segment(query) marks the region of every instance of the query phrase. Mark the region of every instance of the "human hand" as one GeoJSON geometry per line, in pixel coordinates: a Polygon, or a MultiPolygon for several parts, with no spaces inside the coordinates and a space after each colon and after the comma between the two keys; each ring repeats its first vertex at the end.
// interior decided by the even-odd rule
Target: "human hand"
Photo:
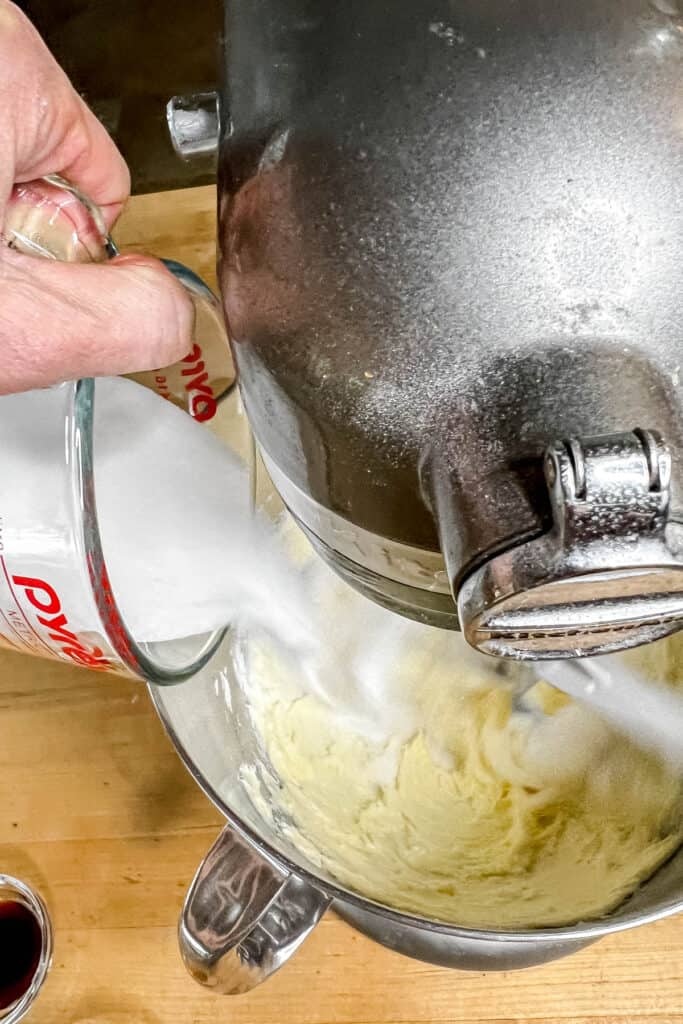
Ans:
{"type": "MultiPolygon", "coordinates": [[[[78,377],[132,372],[170,365],[190,351],[193,310],[187,293],[158,260],[141,256],[118,257],[105,264],[69,264],[29,257],[0,244],[0,393],[20,391],[78,377]]],[[[73,88],[29,21],[10,0],[0,0],[0,235],[7,204],[15,183],[27,182],[49,174],[59,174],[79,188],[101,208],[108,229],[113,224],[129,194],[130,182],[127,166],[106,131],[73,88]]]]}

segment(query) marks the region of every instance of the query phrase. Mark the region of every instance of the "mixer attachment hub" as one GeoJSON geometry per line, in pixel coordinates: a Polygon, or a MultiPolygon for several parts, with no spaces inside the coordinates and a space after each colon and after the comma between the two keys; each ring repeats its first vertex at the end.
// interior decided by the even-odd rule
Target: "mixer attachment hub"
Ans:
{"type": "Polygon", "coordinates": [[[669,520],[671,453],[656,431],[637,429],[630,432],[558,441],[547,447],[543,467],[554,521],[549,532],[494,556],[468,576],[457,595],[461,625],[470,644],[487,653],[524,659],[541,659],[590,655],[631,647],[674,632],[683,624],[683,563],[680,559],[682,528],[669,520]]]}

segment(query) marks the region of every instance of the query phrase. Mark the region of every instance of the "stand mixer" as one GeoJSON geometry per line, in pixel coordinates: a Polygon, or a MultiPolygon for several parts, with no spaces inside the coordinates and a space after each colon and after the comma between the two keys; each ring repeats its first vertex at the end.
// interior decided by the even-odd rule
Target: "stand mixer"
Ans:
{"type": "MultiPolygon", "coordinates": [[[[186,156],[218,146],[220,279],[243,399],[268,475],[318,553],[347,581],[384,607],[433,625],[460,629],[476,650],[503,657],[543,660],[619,651],[667,636],[683,625],[683,427],[679,380],[683,351],[677,306],[683,200],[678,189],[683,127],[683,9],[676,0],[601,0],[571,4],[362,0],[316,5],[300,0],[226,0],[222,94],[171,100],[168,119],[176,151],[186,156]]],[[[681,911],[681,850],[623,903],[602,918],[561,927],[486,931],[404,913],[350,890],[256,814],[235,767],[243,719],[220,711],[219,675],[203,673],[181,688],[152,690],[158,711],[185,763],[229,823],[195,876],[181,919],[180,947],[191,974],[217,991],[244,992],[277,970],[315,925],[330,900],[350,923],[391,948],[435,963],[486,970],[524,966],[567,954],[604,934],[681,911]]],[[[228,685],[235,708],[240,687],[228,685]]]]}
{"type": "Polygon", "coordinates": [[[227,1],[219,160],[221,284],[247,411],[274,484],[320,553],[354,586],[396,611],[442,626],[462,628],[471,645],[491,654],[538,659],[613,652],[678,630],[683,612],[681,461],[683,430],[678,380],[683,351],[679,320],[679,245],[683,208],[678,182],[682,143],[683,22],[670,0],[602,0],[554,7],[536,0],[514,4],[361,0],[313,7],[304,0],[227,1]]]}

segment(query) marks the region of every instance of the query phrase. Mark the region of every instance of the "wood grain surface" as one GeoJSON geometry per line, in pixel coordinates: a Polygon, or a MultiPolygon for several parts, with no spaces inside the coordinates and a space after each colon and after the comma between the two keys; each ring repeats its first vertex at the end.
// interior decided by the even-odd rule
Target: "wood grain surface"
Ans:
{"type": "MultiPolygon", "coordinates": [[[[199,861],[219,829],[219,816],[188,777],[170,746],[141,685],[4,652],[0,656],[0,867],[37,885],[47,900],[55,926],[55,956],[51,974],[28,1019],[35,1024],[198,1024],[227,1021],[237,1024],[425,1024],[429,1022],[545,1022],[549,1024],[683,1023],[683,917],[613,936],[570,958],[539,968],[500,974],[454,972],[411,961],[376,946],[330,914],[283,971],[260,990],[232,1000],[203,991],[185,974],[176,950],[175,927],[184,892],[199,861]]],[[[117,232],[120,243],[183,259],[210,280],[214,261],[214,189],[202,188],[133,199],[117,232]]]]}

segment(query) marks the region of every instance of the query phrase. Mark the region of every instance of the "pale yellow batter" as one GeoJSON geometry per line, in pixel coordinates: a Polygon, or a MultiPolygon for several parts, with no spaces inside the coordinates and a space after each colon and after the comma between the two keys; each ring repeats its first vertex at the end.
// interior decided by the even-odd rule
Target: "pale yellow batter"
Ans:
{"type": "MultiPolygon", "coordinates": [[[[680,780],[672,771],[612,731],[595,713],[541,682],[520,699],[518,680],[497,674],[495,661],[472,653],[458,635],[414,625],[405,626],[342,586],[325,569],[318,596],[333,655],[326,667],[329,684],[317,693],[296,658],[289,657],[269,638],[253,635],[243,640],[248,657],[247,687],[253,719],[279,784],[265,771],[252,792],[262,814],[287,812],[289,839],[345,886],[390,906],[464,926],[504,928],[560,925],[599,916],[620,903],[672,853],[682,840],[680,780]],[[389,637],[393,660],[359,689],[356,654],[347,645],[363,623],[365,651],[375,636],[389,637]]],[[[680,637],[629,656],[657,678],[677,681],[683,658],[683,641],[680,637]]]]}

